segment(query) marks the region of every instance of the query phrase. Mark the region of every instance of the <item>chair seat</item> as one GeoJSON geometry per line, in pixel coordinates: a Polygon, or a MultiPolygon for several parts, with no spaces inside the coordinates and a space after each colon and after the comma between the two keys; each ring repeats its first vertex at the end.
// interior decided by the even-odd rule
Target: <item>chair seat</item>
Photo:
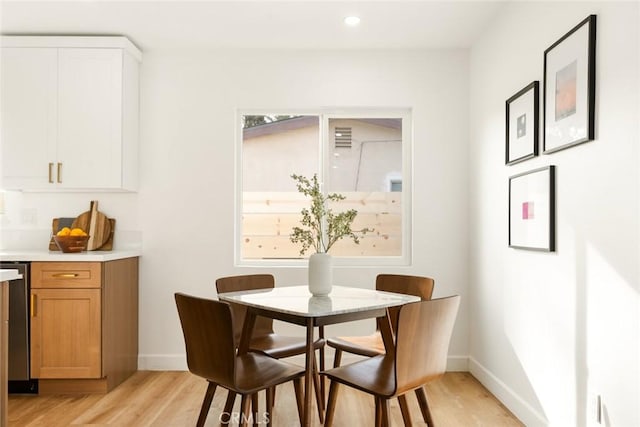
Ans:
{"type": "MultiPolygon", "coordinates": [[[[280,335],[275,333],[271,333],[263,336],[252,338],[250,345],[250,350],[264,354],[277,359],[289,357],[306,353],[306,343],[305,339],[298,337],[280,335]]],[[[318,349],[324,346],[325,340],[319,339],[314,342],[314,350],[318,349]]]]}
{"type": "Polygon", "coordinates": [[[303,375],[305,371],[304,368],[288,363],[277,360],[259,353],[247,353],[237,357],[236,362],[236,387],[228,387],[224,384],[220,384],[241,394],[252,394],[256,392],[282,383],[303,375]]]}
{"type": "Polygon", "coordinates": [[[376,332],[368,336],[341,337],[329,338],[327,341],[327,345],[340,350],[358,355],[370,357],[385,354],[385,348],[380,332],[376,332]]]}
{"type": "Polygon", "coordinates": [[[331,379],[368,393],[379,396],[390,397],[394,396],[396,389],[394,366],[393,358],[387,357],[380,355],[362,361],[329,370],[322,373],[331,379]]]}

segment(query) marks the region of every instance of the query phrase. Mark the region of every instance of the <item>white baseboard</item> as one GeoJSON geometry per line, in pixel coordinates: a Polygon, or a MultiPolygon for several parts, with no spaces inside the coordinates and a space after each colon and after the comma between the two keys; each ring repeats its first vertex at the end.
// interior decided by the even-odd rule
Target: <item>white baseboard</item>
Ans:
{"type": "MultiPolygon", "coordinates": [[[[468,356],[449,356],[447,362],[447,372],[468,372],[468,356]]],[[[343,353],[341,360],[341,365],[344,365],[356,362],[365,358],[363,357],[348,353],[343,353]]],[[[333,357],[334,357],[332,349],[328,349],[325,356],[325,368],[329,368],[333,366],[333,357]]],[[[304,365],[304,356],[300,355],[286,359],[294,364],[304,365]]]]}
{"type": "MultiPolygon", "coordinates": [[[[156,370],[160,371],[183,370],[187,370],[186,358],[185,354],[141,354],[138,358],[138,370],[156,370]]],[[[468,372],[468,357],[464,356],[449,356],[447,363],[447,371],[454,372],[468,372]]],[[[342,365],[349,364],[363,359],[362,357],[352,354],[344,353],[342,357],[342,365]]],[[[333,352],[327,351],[325,357],[325,367],[329,368],[333,366],[333,352]]],[[[304,365],[304,355],[299,355],[287,359],[289,362],[300,365],[304,365]]]]}
{"type": "Polygon", "coordinates": [[[528,427],[545,427],[549,425],[548,420],[531,406],[508,386],[472,357],[468,357],[468,362],[469,372],[479,381],[521,421],[528,427]]]}
{"type": "Polygon", "coordinates": [[[138,370],[163,371],[177,371],[188,370],[185,354],[140,354],[138,357],[138,370]]]}
{"type": "Polygon", "coordinates": [[[449,355],[447,361],[447,369],[446,367],[447,372],[469,372],[469,356],[455,356],[449,355]]]}

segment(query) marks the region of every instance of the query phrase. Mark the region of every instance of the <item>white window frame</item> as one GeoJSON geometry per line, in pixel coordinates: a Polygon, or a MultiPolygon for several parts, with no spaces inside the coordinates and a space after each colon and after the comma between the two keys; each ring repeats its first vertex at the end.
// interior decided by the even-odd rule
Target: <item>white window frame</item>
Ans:
{"type": "Polygon", "coordinates": [[[322,172],[320,177],[328,175],[330,167],[330,156],[333,140],[328,129],[329,119],[380,118],[402,118],[402,216],[402,255],[395,256],[333,257],[333,265],[338,267],[355,266],[408,266],[412,264],[412,217],[413,145],[412,110],[407,108],[400,109],[378,108],[321,108],[309,110],[291,109],[236,109],[235,185],[234,245],[234,265],[242,267],[305,267],[308,263],[307,258],[271,259],[242,259],[242,203],[243,199],[242,170],[243,161],[242,154],[243,135],[242,117],[246,115],[307,115],[318,116],[320,123],[318,172],[322,172]]]}

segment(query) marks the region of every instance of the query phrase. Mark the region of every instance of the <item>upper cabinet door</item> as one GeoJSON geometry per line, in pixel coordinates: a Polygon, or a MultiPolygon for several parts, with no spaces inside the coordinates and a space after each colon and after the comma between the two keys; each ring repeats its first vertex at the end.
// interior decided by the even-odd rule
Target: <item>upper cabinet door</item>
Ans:
{"type": "Polygon", "coordinates": [[[58,56],[58,132],[57,160],[60,164],[58,180],[63,188],[119,188],[122,184],[122,135],[123,69],[123,49],[83,48],[60,48],[58,56]]]}
{"type": "Polygon", "coordinates": [[[55,181],[57,120],[57,50],[48,48],[3,48],[1,60],[1,80],[0,97],[2,151],[2,188],[28,189],[41,188],[55,181]]]}
{"type": "Polygon", "coordinates": [[[2,131],[1,188],[11,190],[54,191],[136,191],[138,186],[139,64],[141,60],[141,52],[125,37],[82,37],[2,36],[0,122],[2,131]]]}

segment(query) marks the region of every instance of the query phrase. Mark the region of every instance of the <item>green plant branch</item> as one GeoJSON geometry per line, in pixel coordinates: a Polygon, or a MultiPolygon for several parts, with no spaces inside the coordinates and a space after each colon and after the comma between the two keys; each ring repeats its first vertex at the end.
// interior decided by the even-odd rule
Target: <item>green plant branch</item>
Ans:
{"type": "Polygon", "coordinates": [[[357,215],[357,211],[352,209],[336,214],[328,207],[328,202],[338,202],[344,200],[346,196],[335,193],[324,195],[321,191],[316,173],[311,179],[294,174],[290,176],[295,180],[298,191],[304,195],[311,198],[311,207],[301,209],[302,218],[301,223],[305,228],[299,227],[293,227],[290,242],[302,244],[300,255],[304,255],[312,246],[317,253],[327,252],[339,240],[346,237],[350,238],[359,245],[359,236],[354,233],[366,234],[374,229],[365,228],[358,230],[352,230],[351,226],[357,215]]]}

